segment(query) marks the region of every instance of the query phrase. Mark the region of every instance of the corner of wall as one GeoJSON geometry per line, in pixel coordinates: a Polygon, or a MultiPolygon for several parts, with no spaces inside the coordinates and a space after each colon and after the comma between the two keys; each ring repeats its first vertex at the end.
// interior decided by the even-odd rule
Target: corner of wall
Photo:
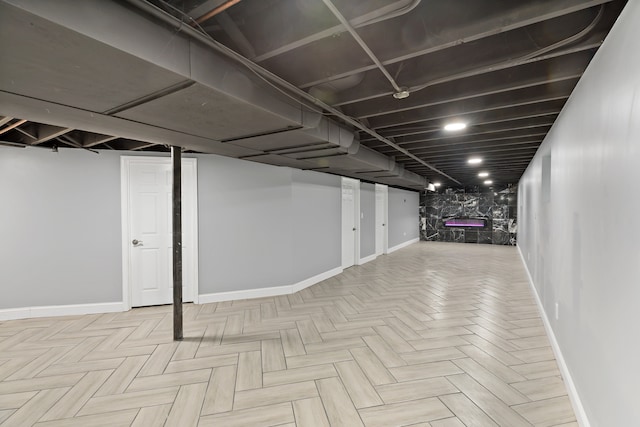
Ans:
{"type": "Polygon", "coordinates": [[[200,294],[198,300],[198,304],[203,304],[217,302],[248,299],[269,297],[292,294],[300,291],[308,287],[339,274],[344,270],[340,267],[335,268],[290,285],[234,291],[204,294],[200,294]]]}
{"type": "Polygon", "coordinates": [[[412,239],[397,245],[389,248],[387,252],[387,254],[389,254],[396,251],[404,248],[412,244],[416,243],[420,241],[420,240],[419,236],[418,238],[414,238],[412,239]]]}

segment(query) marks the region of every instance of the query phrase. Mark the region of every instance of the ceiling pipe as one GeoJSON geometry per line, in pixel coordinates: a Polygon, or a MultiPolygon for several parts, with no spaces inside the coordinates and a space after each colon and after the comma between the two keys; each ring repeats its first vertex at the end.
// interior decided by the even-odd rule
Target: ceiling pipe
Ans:
{"type": "MultiPolygon", "coordinates": [[[[416,92],[435,85],[454,81],[466,78],[525,65],[545,61],[551,59],[586,51],[600,47],[603,42],[602,38],[592,42],[588,40],[580,44],[561,50],[556,49],[552,52],[542,55],[537,50],[527,55],[527,59],[518,58],[496,63],[456,74],[453,74],[426,82],[417,86],[409,87],[409,92],[416,92]]],[[[337,107],[373,99],[380,98],[391,94],[388,92],[366,96],[366,98],[362,98],[342,101],[335,104],[337,107]]],[[[317,86],[331,80],[326,79],[321,83],[317,83],[317,86]]]]}
{"type": "MultiPolygon", "coordinates": [[[[416,54],[402,55],[397,57],[384,60],[383,65],[391,65],[400,62],[419,56],[432,53],[459,45],[483,39],[492,36],[532,25],[580,11],[596,6],[603,5],[613,0],[590,0],[581,2],[579,5],[568,6],[536,17],[531,17],[521,21],[513,22],[507,25],[498,26],[491,30],[483,31],[477,34],[469,35],[453,40],[448,41],[438,46],[434,46],[425,50],[419,50],[416,54]]],[[[330,76],[319,80],[303,83],[300,87],[305,88],[321,84],[349,74],[350,72],[342,73],[337,76],[330,76]]],[[[361,67],[351,72],[365,72],[374,68],[371,66],[366,67],[361,67]]],[[[386,96],[390,93],[383,93],[375,96],[386,96]]],[[[257,58],[258,62],[263,58],[259,57],[257,58]]],[[[521,13],[526,14],[526,10],[521,13]]]]}
{"type": "Polygon", "coordinates": [[[354,26],[356,28],[370,25],[404,15],[404,14],[408,13],[414,9],[420,4],[421,0],[412,0],[411,3],[404,7],[387,14],[376,17],[373,18],[354,26]]]}
{"type": "MultiPolygon", "coordinates": [[[[532,63],[539,62],[558,57],[599,47],[600,47],[603,41],[598,41],[585,46],[579,46],[566,49],[562,51],[552,52],[542,56],[539,51],[537,51],[527,55],[526,58],[519,58],[497,63],[468,71],[432,80],[419,86],[412,87],[408,90],[415,92],[422,90],[430,86],[449,82],[479,75],[515,67],[532,63]]],[[[540,51],[545,50],[540,48],[540,51]]]]}
{"type": "MultiPolygon", "coordinates": [[[[388,11],[389,5],[350,20],[350,24],[355,28],[359,28],[377,23],[403,15],[411,11],[419,5],[422,0],[413,0],[410,4],[394,10],[388,11]]],[[[286,44],[268,52],[263,53],[255,57],[254,61],[258,63],[270,58],[281,55],[294,49],[297,49],[317,41],[331,36],[342,30],[341,24],[339,24],[318,32],[291,43],[286,44]]]]}
{"type": "Polygon", "coordinates": [[[603,16],[605,7],[601,5],[598,12],[596,16],[589,25],[582,30],[572,36],[538,50],[522,57],[521,60],[525,60],[537,57],[546,53],[567,45],[577,41],[581,39],[590,33],[596,26],[599,22],[603,16]]]}
{"type": "MultiPolygon", "coordinates": [[[[513,59],[496,63],[486,66],[460,73],[450,75],[430,81],[426,83],[408,88],[408,92],[416,92],[435,85],[474,76],[498,70],[540,61],[554,56],[555,55],[543,56],[543,55],[575,42],[581,39],[587,35],[594,29],[601,19],[604,13],[604,5],[601,5],[597,14],[593,20],[583,29],[577,33],[560,41],[536,50],[523,56],[513,59]]],[[[572,50],[567,51],[572,53],[572,50]]]]}
{"type": "MultiPolygon", "coordinates": [[[[240,63],[264,80],[281,87],[317,106],[331,113],[345,122],[366,133],[378,140],[390,146],[438,174],[447,178],[458,184],[462,185],[462,183],[396,144],[337,109],[325,103],[278,76],[265,69],[213,39],[207,34],[200,31],[189,25],[184,25],[184,22],[145,0],[125,0],[130,4],[170,25],[196,39],[220,53],[240,63]]],[[[185,17],[190,20],[189,16],[185,17]]]]}
{"type": "Polygon", "coordinates": [[[391,84],[396,92],[396,94],[401,93],[407,93],[407,95],[402,97],[408,96],[408,92],[406,92],[406,88],[402,88],[397,84],[395,80],[386,69],[380,60],[376,56],[347,20],[330,0],[322,0],[328,8],[347,30],[384,75],[391,84]]]}
{"type": "Polygon", "coordinates": [[[206,13],[198,18],[194,19],[196,24],[200,24],[206,21],[220,13],[224,11],[230,7],[240,2],[242,0],[229,0],[221,5],[206,13]]]}

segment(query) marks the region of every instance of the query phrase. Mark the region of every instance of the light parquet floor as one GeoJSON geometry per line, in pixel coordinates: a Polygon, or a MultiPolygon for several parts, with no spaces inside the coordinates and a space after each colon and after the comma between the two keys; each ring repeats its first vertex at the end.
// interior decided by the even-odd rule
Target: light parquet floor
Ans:
{"type": "Polygon", "coordinates": [[[342,274],[292,295],[203,305],[185,305],[185,341],[172,343],[171,306],[134,309],[124,313],[19,320],[0,323],[0,426],[224,426],[385,426],[445,427],[468,426],[578,426],[516,250],[512,247],[421,242],[361,266],[350,268],[342,274]]]}

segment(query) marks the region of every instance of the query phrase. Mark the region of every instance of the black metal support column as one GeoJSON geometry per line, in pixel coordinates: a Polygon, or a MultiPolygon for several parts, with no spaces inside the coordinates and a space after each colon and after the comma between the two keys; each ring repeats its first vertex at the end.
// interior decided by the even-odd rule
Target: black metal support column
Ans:
{"type": "Polygon", "coordinates": [[[172,197],[172,221],[173,243],[173,322],[174,340],[183,340],[183,334],[182,290],[182,222],[181,199],[181,147],[171,146],[171,153],[173,172],[172,197]]]}

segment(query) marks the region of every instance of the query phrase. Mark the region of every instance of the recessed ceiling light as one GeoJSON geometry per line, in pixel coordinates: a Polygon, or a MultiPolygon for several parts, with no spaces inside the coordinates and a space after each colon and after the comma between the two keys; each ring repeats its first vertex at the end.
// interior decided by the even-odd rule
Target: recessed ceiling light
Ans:
{"type": "Polygon", "coordinates": [[[444,130],[449,131],[454,131],[461,130],[466,128],[466,124],[465,123],[457,122],[453,122],[455,123],[450,123],[444,126],[444,130]]]}
{"type": "Polygon", "coordinates": [[[468,163],[471,164],[478,164],[482,162],[482,160],[483,159],[475,157],[477,158],[472,158],[468,159],[468,163]]]}
{"type": "Polygon", "coordinates": [[[489,175],[489,173],[487,172],[481,172],[477,175],[482,178],[490,176],[489,175]]]}
{"type": "Polygon", "coordinates": [[[396,99],[404,99],[408,97],[409,97],[410,93],[408,90],[404,89],[393,94],[393,97],[396,99]]]}
{"type": "Polygon", "coordinates": [[[442,184],[440,182],[436,182],[433,184],[435,187],[438,187],[442,184]]]}
{"type": "Polygon", "coordinates": [[[493,181],[491,180],[485,180],[484,183],[485,185],[489,185],[493,183],[493,181]]]}

